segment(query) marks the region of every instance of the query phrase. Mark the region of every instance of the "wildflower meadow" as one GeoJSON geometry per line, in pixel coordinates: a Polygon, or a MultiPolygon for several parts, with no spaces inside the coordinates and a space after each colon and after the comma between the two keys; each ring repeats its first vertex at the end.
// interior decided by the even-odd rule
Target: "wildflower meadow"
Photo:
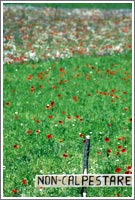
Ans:
{"type": "MultiPolygon", "coordinates": [[[[51,197],[81,197],[81,188],[35,188],[35,176],[45,174],[81,174],[83,170],[83,155],[86,135],[90,135],[90,151],[88,164],[89,164],[88,172],[91,174],[132,174],[132,59],[132,4],[100,4],[88,3],[87,5],[78,3],[74,4],[28,4],[8,4],[4,3],[3,8],[3,197],[51,197]]],[[[132,197],[132,187],[89,187],[87,190],[87,197],[132,197]]]]}

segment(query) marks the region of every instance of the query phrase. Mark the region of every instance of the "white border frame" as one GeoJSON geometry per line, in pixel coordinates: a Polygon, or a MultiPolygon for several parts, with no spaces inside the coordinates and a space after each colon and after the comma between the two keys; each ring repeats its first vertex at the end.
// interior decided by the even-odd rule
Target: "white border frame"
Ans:
{"type": "MultiPolygon", "coordinates": [[[[1,159],[1,180],[3,180],[3,4],[6,3],[132,3],[132,167],[133,171],[132,175],[133,179],[132,190],[132,197],[114,197],[110,198],[106,197],[85,197],[86,200],[87,199],[134,199],[134,1],[1,1],[1,159]]],[[[71,197],[73,198],[65,197],[43,197],[45,198],[39,197],[3,197],[3,181],[1,181],[1,199],[84,199],[85,198],[80,197],[71,197]]]]}

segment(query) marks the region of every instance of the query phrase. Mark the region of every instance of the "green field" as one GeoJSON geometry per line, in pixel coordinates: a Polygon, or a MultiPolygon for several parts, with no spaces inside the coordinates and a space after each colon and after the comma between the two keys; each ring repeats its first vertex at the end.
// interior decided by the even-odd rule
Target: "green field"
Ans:
{"type": "Polygon", "coordinates": [[[132,4],[130,3],[75,3],[71,2],[73,3],[18,3],[20,4],[16,3],[15,4],[13,3],[4,3],[4,5],[19,5],[28,7],[32,6],[37,7],[49,7],[58,8],[56,7],[63,8],[82,8],[99,9],[132,9],[132,4]]]}
{"type": "MultiPolygon", "coordinates": [[[[45,16],[45,22],[42,14],[44,10],[36,11],[37,20],[35,17],[35,10],[21,10],[21,12],[16,12],[17,8],[12,7],[8,10],[5,9],[4,18],[4,54],[3,77],[3,110],[4,114],[3,118],[4,122],[3,127],[3,163],[4,167],[3,174],[3,179],[4,197],[77,197],[81,197],[81,188],[51,188],[41,189],[35,188],[35,176],[41,174],[82,174],[83,170],[83,159],[85,140],[86,135],[91,135],[90,144],[89,167],[88,172],[92,174],[130,174],[132,166],[132,54],[131,37],[130,16],[121,17],[121,13],[115,18],[115,12],[110,19],[104,15],[103,20],[96,13],[90,22],[89,17],[85,19],[76,17],[72,12],[63,19],[63,14],[54,17],[50,10],[45,16]],[[74,24],[77,24],[76,33],[73,28],[74,24]],[[26,57],[25,53],[29,53],[28,60],[26,57]],[[39,43],[41,48],[35,47],[39,43]],[[87,29],[87,27],[93,27],[93,29],[87,29]],[[70,22],[70,15],[73,16],[70,22]],[[116,30],[115,22],[118,25],[116,30]],[[71,38],[75,34],[76,38],[71,38]]],[[[87,188],[87,197],[132,197],[132,187],[87,188]]],[[[79,16],[83,17],[80,12],[79,16]]]]}

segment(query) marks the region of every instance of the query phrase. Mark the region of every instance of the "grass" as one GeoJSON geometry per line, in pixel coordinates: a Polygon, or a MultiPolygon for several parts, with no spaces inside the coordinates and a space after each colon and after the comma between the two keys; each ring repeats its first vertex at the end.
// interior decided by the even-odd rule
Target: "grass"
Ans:
{"type": "Polygon", "coordinates": [[[57,7],[62,8],[70,8],[68,9],[77,8],[82,8],[99,9],[132,9],[132,4],[130,3],[4,3],[4,5],[21,5],[27,7],[31,6],[38,7],[50,7],[59,8],[57,7]]]}
{"type": "MultiPolygon", "coordinates": [[[[20,197],[22,193],[27,197],[80,197],[80,188],[47,188],[40,192],[34,185],[34,179],[37,174],[52,174],[73,173],[78,174],[82,173],[83,167],[83,159],[84,141],[87,134],[91,134],[91,145],[89,161],[89,173],[98,174],[115,173],[116,168],[121,167],[120,173],[123,174],[128,171],[127,167],[132,165],[132,127],[131,123],[132,111],[132,77],[132,51],[122,54],[118,53],[108,56],[80,56],[62,60],[48,60],[45,62],[37,62],[4,64],[4,135],[4,197],[20,197]],[[47,110],[48,103],[50,106],[47,110]],[[108,143],[105,138],[109,139],[108,143]]],[[[118,197],[116,196],[125,197],[132,197],[132,188],[119,188],[88,188],[88,197],[118,197]]]]}

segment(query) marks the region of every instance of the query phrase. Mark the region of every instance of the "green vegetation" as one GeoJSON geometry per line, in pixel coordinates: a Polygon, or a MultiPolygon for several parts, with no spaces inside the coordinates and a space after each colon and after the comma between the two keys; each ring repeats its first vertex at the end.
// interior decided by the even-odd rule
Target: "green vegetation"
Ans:
{"type": "MultiPolygon", "coordinates": [[[[122,174],[128,171],[127,167],[132,165],[132,160],[131,153],[132,149],[131,122],[131,114],[132,110],[131,103],[131,52],[124,54],[118,54],[110,56],[92,56],[90,57],[84,56],[68,59],[35,63],[7,64],[4,65],[4,163],[5,167],[4,174],[4,196],[20,196],[23,192],[25,196],[48,197],[53,196],[80,197],[80,188],[49,188],[45,189],[41,192],[35,188],[33,179],[38,174],[59,174],[82,173],[83,161],[84,140],[87,134],[91,134],[91,145],[89,163],[89,173],[101,174],[106,173],[116,173],[115,170],[120,166],[122,174]],[[17,188],[17,195],[12,192],[13,188],[17,188]],[[22,181],[26,179],[28,184],[23,185],[22,181]]],[[[101,196],[115,197],[119,192],[122,197],[131,196],[131,188],[104,188],[100,189],[94,188],[88,188],[88,196],[92,197],[101,196]]]]}
{"type": "Polygon", "coordinates": [[[51,7],[58,8],[56,7],[63,8],[82,8],[99,9],[132,9],[132,4],[130,3],[4,3],[4,5],[20,5],[28,7],[30,6],[39,7],[51,7]]]}

